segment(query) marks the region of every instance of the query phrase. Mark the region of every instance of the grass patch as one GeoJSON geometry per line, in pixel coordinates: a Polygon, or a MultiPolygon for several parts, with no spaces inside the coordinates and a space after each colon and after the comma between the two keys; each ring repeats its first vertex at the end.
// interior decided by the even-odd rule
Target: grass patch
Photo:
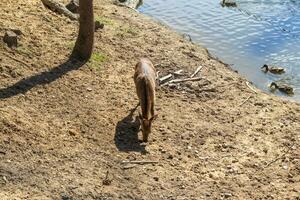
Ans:
{"type": "Polygon", "coordinates": [[[94,69],[99,70],[101,68],[102,64],[108,61],[109,60],[107,56],[99,52],[94,52],[91,57],[88,63],[89,67],[93,68],[94,69]]]}
{"type": "Polygon", "coordinates": [[[120,28],[116,35],[119,37],[123,38],[124,37],[129,35],[133,36],[137,36],[139,31],[137,31],[139,30],[133,27],[128,26],[124,26],[120,28]]]}
{"type": "Polygon", "coordinates": [[[32,56],[33,54],[32,48],[31,50],[29,47],[24,46],[20,46],[16,48],[16,51],[21,54],[29,56],[32,56]]]}
{"type": "Polygon", "coordinates": [[[114,25],[114,24],[113,20],[109,19],[110,18],[100,16],[96,16],[95,19],[95,20],[100,22],[104,24],[105,25],[114,25]]]}
{"type": "Polygon", "coordinates": [[[70,41],[66,43],[67,48],[69,49],[73,49],[75,45],[75,41],[70,41]]]}

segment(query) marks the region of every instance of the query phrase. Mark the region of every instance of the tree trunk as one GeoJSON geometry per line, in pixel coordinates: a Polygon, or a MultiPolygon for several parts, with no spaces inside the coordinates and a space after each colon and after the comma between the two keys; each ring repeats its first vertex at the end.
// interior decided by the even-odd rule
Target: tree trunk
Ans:
{"type": "Polygon", "coordinates": [[[79,32],[75,46],[71,55],[72,58],[74,58],[85,61],[89,59],[91,57],[93,48],[94,40],[94,23],[93,4],[93,0],[79,0],[79,12],[80,16],[79,21],[79,32]]]}

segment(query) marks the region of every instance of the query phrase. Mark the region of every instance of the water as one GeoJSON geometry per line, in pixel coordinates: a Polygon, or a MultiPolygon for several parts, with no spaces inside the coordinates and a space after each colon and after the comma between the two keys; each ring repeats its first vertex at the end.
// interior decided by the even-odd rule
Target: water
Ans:
{"type": "MultiPolygon", "coordinates": [[[[232,8],[222,7],[219,0],[144,0],[144,5],[139,8],[141,12],[151,16],[168,25],[179,32],[188,34],[192,37],[193,41],[202,45],[208,48],[210,52],[232,66],[251,81],[258,87],[269,92],[268,84],[273,81],[279,81],[293,86],[295,90],[295,96],[286,98],[300,101],[300,0],[236,0],[237,8],[232,8]],[[282,75],[263,74],[260,69],[263,64],[276,65],[286,68],[286,73],[282,75]]],[[[280,92],[275,93],[282,96],[280,92]]]]}

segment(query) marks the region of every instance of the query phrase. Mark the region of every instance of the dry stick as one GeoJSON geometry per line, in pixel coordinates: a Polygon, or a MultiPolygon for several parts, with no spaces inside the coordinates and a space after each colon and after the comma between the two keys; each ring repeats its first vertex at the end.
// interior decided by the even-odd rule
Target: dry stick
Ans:
{"type": "Polygon", "coordinates": [[[192,81],[198,81],[204,78],[205,77],[195,77],[193,78],[189,78],[181,79],[177,79],[169,81],[168,83],[178,83],[192,81]]]}
{"type": "Polygon", "coordinates": [[[247,81],[246,83],[247,87],[253,91],[253,92],[257,94],[257,91],[251,87],[249,82],[247,81]]]}
{"type": "Polygon", "coordinates": [[[250,96],[239,105],[237,106],[240,107],[246,103],[252,96],[251,94],[250,96]]]}
{"type": "Polygon", "coordinates": [[[49,7],[51,10],[60,14],[62,14],[71,19],[72,20],[78,20],[80,16],[76,15],[67,9],[64,4],[58,2],[54,0],[41,0],[44,5],[49,7]]]}
{"type": "Polygon", "coordinates": [[[176,71],[171,74],[178,75],[182,75],[183,70],[182,69],[177,71],[176,71]]]}
{"type": "Polygon", "coordinates": [[[266,168],[270,166],[270,165],[276,162],[281,159],[292,149],[295,144],[294,142],[292,145],[288,147],[288,148],[282,155],[271,161],[263,168],[266,168]]]}
{"type": "Polygon", "coordinates": [[[199,73],[199,72],[203,67],[204,66],[199,66],[196,70],[190,77],[191,78],[192,78],[199,73]]]}
{"type": "Polygon", "coordinates": [[[158,71],[157,70],[155,79],[158,80],[159,79],[159,75],[160,71],[158,71]]]}
{"type": "Polygon", "coordinates": [[[31,66],[23,61],[16,58],[12,56],[11,55],[4,52],[1,53],[3,53],[8,57],[13,60],[22,64],[28,67],[29,69],[31,66]]]}
{"type": "Polygon", "coordinates": [[[158,163],[158,161],[122,161],[123,164],[154,164],[158,163]]]}
{"type": "Polygon", "coordinates": [[[171,74],[169,74],[159,79],[160,84],[161,83],[173,77],[173,75],[171,74]]]}
{"type": "Polygon", "coordinates": [[[196,77],[192,78],[180,79],[171,80],[161,85],[163,86],[167,85],[171,83],[178,83],[192,81],[198,81],[204,78],[205,77],[196,77]]]}

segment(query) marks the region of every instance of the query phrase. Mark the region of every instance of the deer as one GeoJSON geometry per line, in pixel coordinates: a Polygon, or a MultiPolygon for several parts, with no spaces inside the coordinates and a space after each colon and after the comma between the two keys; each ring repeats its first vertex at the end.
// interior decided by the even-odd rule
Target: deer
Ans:
{"type": "Polygon", "coordinates": [[[155,103],[155,99],[156,77],[156,71],[154,66],[151,61],[147,58],[141,58],[139,62],[137,63],[135,67],[134,80],[136,88],[136,92],[139,100],[139,104],[142,112],[139,112],[139,119],[140,121],[143,138],[143,142],[148,142],[148,138],[151,131],[152,122],[157,118],[157,113],[156,115],[154,109],[155,103]]]}

